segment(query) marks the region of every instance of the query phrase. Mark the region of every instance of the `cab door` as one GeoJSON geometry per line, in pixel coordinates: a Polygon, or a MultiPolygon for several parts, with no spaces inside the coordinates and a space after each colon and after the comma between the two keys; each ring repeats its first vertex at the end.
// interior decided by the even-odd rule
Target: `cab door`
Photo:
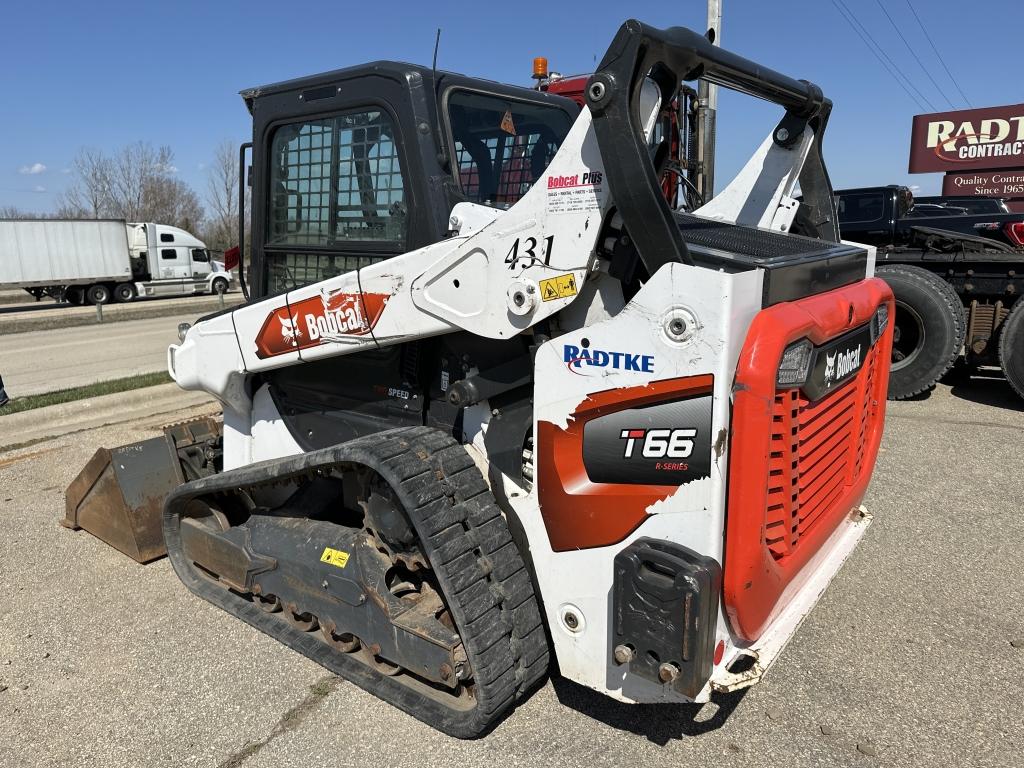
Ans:
{"type": "Polygon", "coordinates": [[[189,248],[191,261],[190,280],[188,287],[188,292],[196,294],[205,293],[208,278],[212,270],[211,260],[209,253],[205,248],[189,248]]]}
{"type": "Polygon", "coordinates": [[[263,296],[299,287],[384,260],[442,237],[427,195],[422,193],[426,181],[421,160],[424,155],[433,158],[438,151],[434,134],[416,128],[426,126],[422,86],[410,88],[408,79],[384,70],[337,82],[329,78],[305,82],[294,90],[269,93],[254,106],[253,265],[254,295],[263,296]]]}
{"type": "Polygon", "coordinates": [[[191,275],[197,282],[204,281],[212,271],[209,253],[206,249],[200,248],[190,248],[191,260],[191,275]]]}

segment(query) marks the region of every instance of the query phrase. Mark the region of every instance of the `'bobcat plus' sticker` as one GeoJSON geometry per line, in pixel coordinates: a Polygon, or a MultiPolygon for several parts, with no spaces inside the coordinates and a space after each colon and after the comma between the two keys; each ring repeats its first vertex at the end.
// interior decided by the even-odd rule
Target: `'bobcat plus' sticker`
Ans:
{"type": "Polygon", "coordinates": [[[600,209],[604,199],[603,180],[603,171],[591,170],[565,175],[555,175],[547,177],[547,211],[551,214],[562,214],[584,212],[600,209]]]}

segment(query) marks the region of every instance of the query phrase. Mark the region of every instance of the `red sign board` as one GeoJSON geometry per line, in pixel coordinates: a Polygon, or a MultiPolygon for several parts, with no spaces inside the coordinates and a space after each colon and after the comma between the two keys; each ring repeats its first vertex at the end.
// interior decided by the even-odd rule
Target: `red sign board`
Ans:
{"type": "Polygon", "coordinates": [[[954,196],[986,196],[1008,198],[1024,197],[1024,168],[994,171],[985,171],[973,173],[949,173],[944,176],[942,194],[954,196]]]}
{"type": "Polygon", "coordinates": [[[909,173],[944,172],[956,172],[1024,166],[1024,104],[921,115],[913,117],[909,169],[909,173]]]}

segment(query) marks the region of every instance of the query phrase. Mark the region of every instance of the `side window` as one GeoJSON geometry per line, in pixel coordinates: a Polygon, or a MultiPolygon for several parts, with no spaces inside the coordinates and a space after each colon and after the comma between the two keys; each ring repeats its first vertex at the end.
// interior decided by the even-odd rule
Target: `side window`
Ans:
{"type": "Polygon", "coordinates": [[[881,219],[884,211],[884,202],[882,193],[860,193],[844,194],[838,198],[838,215],[840,223],[872,222],[881,219]]]}
{"type": "Polygon", "coordinates": [[[209,256],[206,250],[202,249],[192,249],[191,255],[194,262],[204,263],[208,263],[210,261],[209,256]]]}
{"type": "Polygon", "coordinates": [[[165,248],[161,250],[161,260],[173,260],[177,259],[177,253],[176,249],[172,248],[165,248]]]}
{"type": "Polygon", "coordinates": [[[544,104],[514,101],[496,95],[456,90],[447,99],[449,121],[453,139],[459,183],[465,196],[474,202],[499,206],[507,206],[517,202],[543,173],[554,156],[572,124],[572,118],[560,108],[544,104]]]}
{"type": "Polygon", "coordinates": [[[337,221],[335,233],[338,240],[364,240],[398,242],[404,242],[406,224],[404,198],[404,187],[393,129],[389,120],[378,112],[339,118],[336,135],[338,150],[337,221]]]}
{"type": "Polygon", "coordinates": [[[385,112],[374,110],[279,127],[273,135],[271,153],[268,245],[344,246],[349,243],[404,243],[406,234],[405,190],[393,123],[385,112]]]}
{"type": "Polygon", "coordinates": [[[171,233],[160,233],[160,242],[167,243],[174,242],[174,235],[171,233]]]}

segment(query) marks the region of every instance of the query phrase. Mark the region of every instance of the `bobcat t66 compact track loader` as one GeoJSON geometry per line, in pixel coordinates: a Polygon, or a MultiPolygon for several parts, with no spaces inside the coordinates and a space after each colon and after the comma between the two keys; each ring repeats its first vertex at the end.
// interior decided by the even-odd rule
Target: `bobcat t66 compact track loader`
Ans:
{"type": "Polygon", "coordinates": [[[242,92],[253,117],[251,297],[245,305],[201,319],[168,352],[169,371],[182,388],[209,392],[223,404],[223,435],[216,419],[173,426],[165,438],[99,453],[69,490],[67,525],[87,528],[143,561],[165,551],[188,589],[426,723],[461,738],[481,734],[543,678],[554,653],[561,675],[625,702],[700,702],[759,680],[861,538],[871,519],[860,505],[874,466],[882,430],[891,342],[892,294],[873,274],[873,250],[840,242],[821,143],[831,106],[820,90],[724,51],[684,28],[657,30],[631,20],[622,26],[589,83],[583,109],[564,97],[394,62],[378,62],[242,92]],[[656,116],[684,80],[700,78],[779,104],[783,117],[732,183],[706,206],[686,213],[669,208],[659,181],[667,142],[656,116]]]}

